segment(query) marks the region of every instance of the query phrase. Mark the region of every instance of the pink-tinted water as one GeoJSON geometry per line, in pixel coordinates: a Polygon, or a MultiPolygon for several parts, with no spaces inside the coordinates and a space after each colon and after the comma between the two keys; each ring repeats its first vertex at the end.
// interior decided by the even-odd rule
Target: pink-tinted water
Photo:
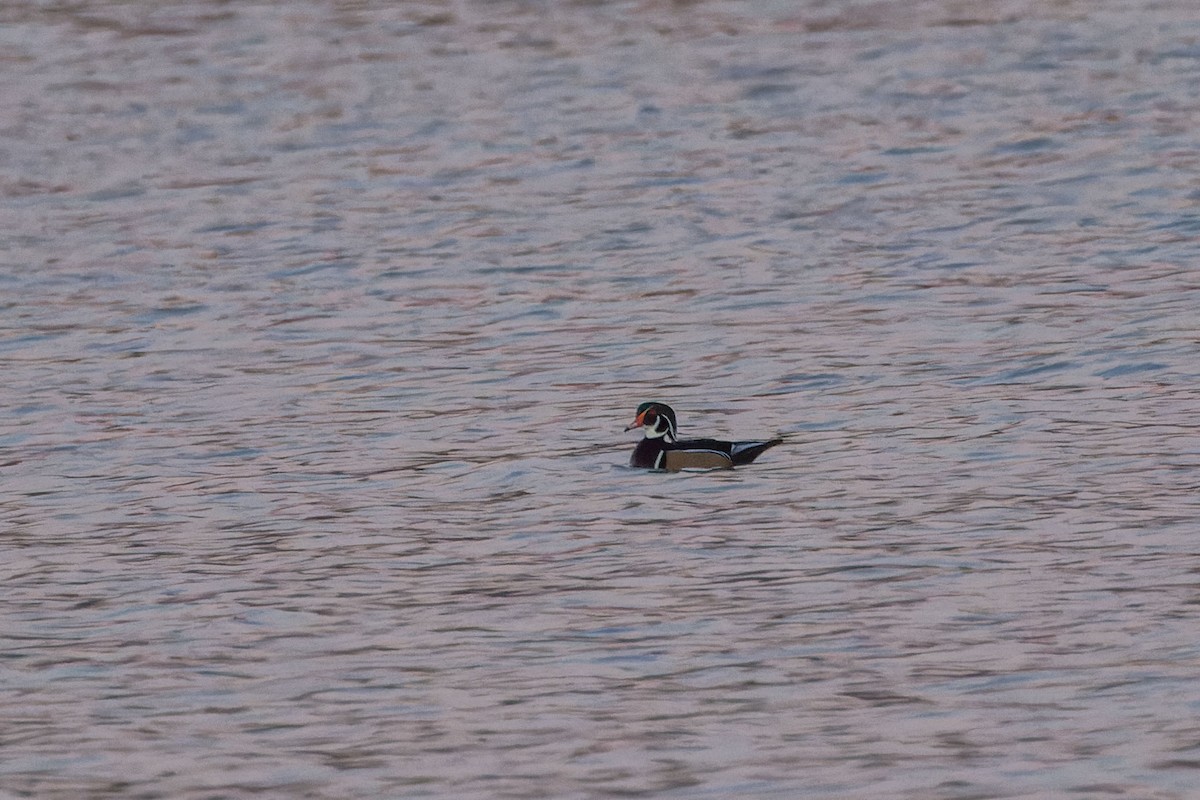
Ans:
{"type": "Polygon", "coordinates": [[[369,3],[304,0],[289,3],[9,2],[0,11],[0,195],[0,406],[0,631],[0,796],[50,798],[1006,798],[1195,798],[1200,790],[1200,457],[1198,401],[1200,21],[1191,2],[531,2],[369,3]],[[787,436],[787,442],[738,472],[666,475],[627,470],[633,407],[652,397],[675,405],[684,435],[787,436]]]}

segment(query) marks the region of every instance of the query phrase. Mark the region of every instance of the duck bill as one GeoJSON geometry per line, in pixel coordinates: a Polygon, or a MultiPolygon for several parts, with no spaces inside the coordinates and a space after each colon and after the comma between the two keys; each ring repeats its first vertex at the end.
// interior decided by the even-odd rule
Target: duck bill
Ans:
{"type": "Polygon", "coordinates": [[[634,422],[624,428],[624,431],[628,431],[637,428],[643,427],[644,421],[645,412],[640,413],[642,414],[638,414],[634,422]]]}

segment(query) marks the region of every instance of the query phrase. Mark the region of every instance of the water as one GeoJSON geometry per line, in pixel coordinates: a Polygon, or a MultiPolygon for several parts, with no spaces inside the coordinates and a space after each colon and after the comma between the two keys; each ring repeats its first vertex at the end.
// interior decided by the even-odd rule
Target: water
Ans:
{"type": "Polygon", "coordinates": [[[8,3],[0,13],[4,57],[0,335],[4,673],[0,794],[6,797],[805,798],[1193,798],[1200,783],[1197,377],[1200,26],[1190,2],[1023,2],[359,3],[8,3]],[[645,474],[624,467],[636,435],[620,433],[644,399],[672,402],[684,435],[787,436],[754,466],[720,474],[645,474]]]}

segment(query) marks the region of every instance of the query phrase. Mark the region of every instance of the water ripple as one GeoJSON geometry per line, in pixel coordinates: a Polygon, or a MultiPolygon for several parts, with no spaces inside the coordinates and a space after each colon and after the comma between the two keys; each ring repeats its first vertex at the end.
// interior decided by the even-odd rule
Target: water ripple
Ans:
{"type": "Polygon", "coordinates": [[[1111,8],[929,2],[838,7],[701,3],[425,6],[96,4],[85,10],[20,2],[4,8],[7,226],[0,322],[8,425],[0,433],[7,736],[0,791],[5,797],[729,797],[896,798],[1191,797],[1196,761],[1194,525],[1197,514],[1194,153],[1195,22],[1191,7],[1166,1],[1111,8]],[[655,397],[675,405],[684,435],[785,436],[753,466],[731,472],[656,474],[626,467],[637,435],[621,432],[637,403],[655,397]]]}

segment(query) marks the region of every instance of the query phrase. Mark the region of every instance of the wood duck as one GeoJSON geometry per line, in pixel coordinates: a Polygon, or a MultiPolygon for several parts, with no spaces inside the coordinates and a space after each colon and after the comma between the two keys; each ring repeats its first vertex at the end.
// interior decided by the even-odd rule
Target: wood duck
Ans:
{"type": "Polygon", "coordinates": [[[733,442],[710,439],[677,440],[676,413],[667,405],[657,402],[645,402],[638,406],[634,422],[625,428],[626,431],[640,427],[645,435],[635,448],[630,461],[630,467],[677,471],[685,469],[721,469],[751,463],[764,451],[782,442],[779,438],[766,441],[733,442]]]}

